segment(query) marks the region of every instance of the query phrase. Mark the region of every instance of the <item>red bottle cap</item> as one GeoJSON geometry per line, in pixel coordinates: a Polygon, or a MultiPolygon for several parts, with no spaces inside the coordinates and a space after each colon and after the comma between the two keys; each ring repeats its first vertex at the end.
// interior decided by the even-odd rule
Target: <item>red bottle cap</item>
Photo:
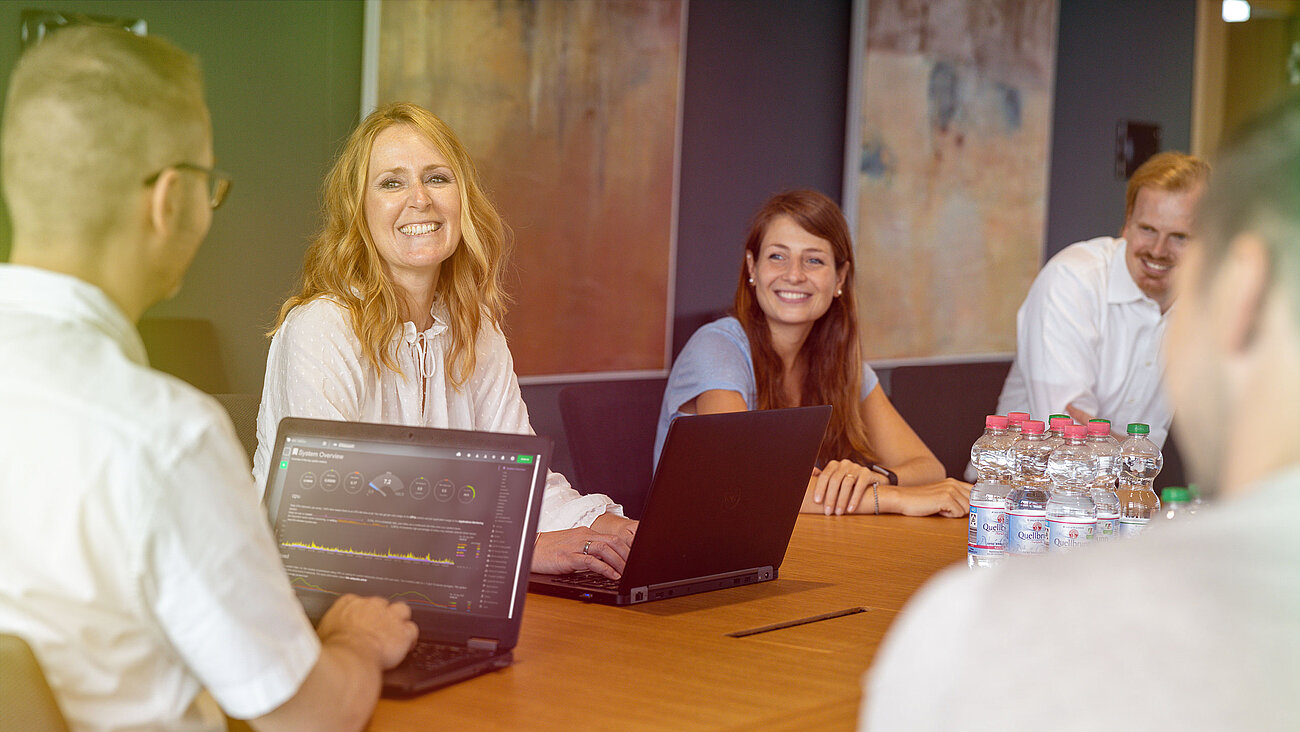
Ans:
{"type": "Polygon", "coordinates": [[[1022,434],[1027,434],[1031,435],[1044,433],[1044,425],[1042,421],[1038,420],[1025,420],[1021,425],[1022,434]]]}
{"type": "Polygon", "coordinates": [[[1008,421],[1007,417],[998,415],[988,415],[986,417],[985,428],[1007,429],[1008,425],[1008,421]]]}

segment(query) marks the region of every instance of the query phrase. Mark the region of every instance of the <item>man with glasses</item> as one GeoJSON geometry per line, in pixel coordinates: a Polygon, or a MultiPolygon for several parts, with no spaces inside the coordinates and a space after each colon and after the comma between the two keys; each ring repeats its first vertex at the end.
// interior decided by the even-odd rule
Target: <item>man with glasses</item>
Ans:
{"type": "Polygon", "coordinates": [[[314,632],[287,581],[231,424],[219,404],[180,381],[150,369],[134,324],[147,308],[175,292],[231,182],[214,170],[210,122],[195,61],[166,42],[107,28],[73,27],[55,33],[23,55],[11,79],[0,138],[4,191],[13,219],[12,263],[0,266],[0,632],[20,635],[32,646],[72,728],[225,729],[223,711],[263,729],[360,728],[376,704],[382,670],[400,662],[417,635],[406,606],[379,598],[341,597],[314,632]]]}

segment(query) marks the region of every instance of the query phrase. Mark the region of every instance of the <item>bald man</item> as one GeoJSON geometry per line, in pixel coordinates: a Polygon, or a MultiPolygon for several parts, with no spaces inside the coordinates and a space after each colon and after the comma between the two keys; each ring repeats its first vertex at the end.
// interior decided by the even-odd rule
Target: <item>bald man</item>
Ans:
{"type": "Polygon", "coordinates": [[[57,31],[25,54],[12,75],[0,137],[4,190],[13,222],[12,264],[0,265],[0,560],[0,631],[21,635],[32,646],[73,729],[226,729],[225,715],[250,720],[256,729],[358,729],[367,721],[379,694],[382,670],[399,663],[417,636],[406,606],[377,598],[341,597],[314,632],[287,581],[232,426],[218,403],[178,380],[149,369],[135,322],[148,307],[176,291],[229,184],[213,166],[212,132],[196,61],[164,41],[105,28],[75,27],[57,31]]]}

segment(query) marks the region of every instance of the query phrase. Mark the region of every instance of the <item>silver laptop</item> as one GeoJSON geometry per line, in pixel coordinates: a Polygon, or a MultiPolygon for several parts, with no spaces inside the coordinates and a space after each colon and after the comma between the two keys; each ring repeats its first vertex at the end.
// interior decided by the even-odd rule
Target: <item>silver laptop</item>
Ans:
{"type": "Polygon", "coordinates": [[[529,591],[607,604],[626,605],[772,580],[777,577],[831,413],[830,405],[679,417],[671,423],[622,579],[613,581],[589,571],[571,575],[530,574],[529,591]]]}
{"type": "Polygon", "coordinates": [[[410,696],[509,665],[517,643],[536,528],[551,451],[550,439],[529,435],[501,434],[292,418],[280,422],[265,492],[265,503],[286,572],[309,617],[316,623],[340,594],[373,595],[408,603],[421,638],[403,663],[384,675],[385,696],[410,696]]]}

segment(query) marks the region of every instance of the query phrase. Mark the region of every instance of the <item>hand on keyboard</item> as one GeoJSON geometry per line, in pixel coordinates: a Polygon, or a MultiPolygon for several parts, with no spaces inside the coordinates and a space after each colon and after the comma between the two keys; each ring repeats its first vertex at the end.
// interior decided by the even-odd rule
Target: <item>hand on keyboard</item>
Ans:
{"type": "Polygon", "coordinates": [[[624,568],[630,545],[629,539],[613,534],[603,534],[586,527],[539,534],[533,556],[532,571],[550,574],[563,574],[585,570],[590,570],[612,579],[619,579],[624,568]]]}

